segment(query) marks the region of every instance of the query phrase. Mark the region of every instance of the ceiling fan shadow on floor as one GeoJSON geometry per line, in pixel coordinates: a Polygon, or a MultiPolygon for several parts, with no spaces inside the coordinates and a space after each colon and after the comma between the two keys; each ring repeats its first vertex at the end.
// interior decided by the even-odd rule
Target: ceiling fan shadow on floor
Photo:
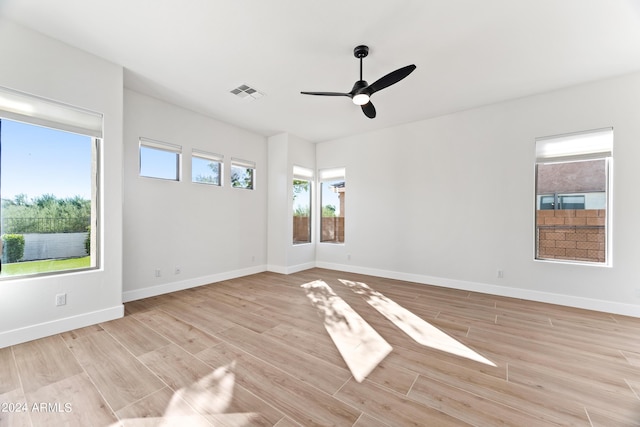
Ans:
{"type": "Polygon", "coordinates": [[[334,92],[310,92],[302,91],[301,94],[307,95],[330,96],[345,96],[351,98],[354,104],[361,106],[363,112],[368,118],[372,119],[376,117],[376,110],[370,100],[370,98],[373,94],[394,84],[400,81],[406,77],[417,68],[414,64],[409,65],[396,70],[382,77],[370,85],[363,79],[363,72],[362,59],[368,56],[369,48],[365,45],[360,45],[354,48],[354,56],[360,60],[360,79],[354,83],[352,90],[346,93],[334,92]]]}

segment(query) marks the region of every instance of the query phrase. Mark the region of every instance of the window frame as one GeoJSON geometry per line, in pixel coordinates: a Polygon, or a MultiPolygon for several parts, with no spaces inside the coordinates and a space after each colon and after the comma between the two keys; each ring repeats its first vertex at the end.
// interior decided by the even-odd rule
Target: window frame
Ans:
{"type": "Polygon", "coordinates": [[[65,274],[74,274],[101,269],[101,246],[102,226],[101,209],[102,191],[101,187],[103,136],[103,114],[90,110],[0,86],[0,118],[7,120],[17,122],[32,126],[47,128],[52,130],[76,134],[88,138],[91,145],[91,175],[90,179],[91,195],[91,209],[89,243],[89,253],[90,265],[86,267],[74,268],[6,276],[0,276],[0,281],[21,280],[27,278],[55,276],[65,274]]]}
{"type": "Polygon", "coordinates": [[[314,240],[313,237],[313,228],[312,224],[314,219],[313,210],[314,205],[313,200],[314,190],[313,192],[314,182],[314,171],[311,169],[295,165],[293,166],[292,185],[292,226],[293,232],[292,241],[292,245],[296,246],[308,244],[312,244],[314,240]],[[296,195],[295,190],[295,181],[303,181],[307,182],[309,186],[308,189],[309,196],[308,201],[308,222],[307,227],[308,241],[296,241],[295,238],[296,235],[295,214],[294,204],[296,195]]]}
{"type": "MultiPolygon", "coordinates": [[[[535,183],[534,192],[534,261],[591,266],[612,267],[611,237],[612,233],[612,191],[613,147],[614,140],[613,127],[597,129],[540,138],[536,139],[535,183]],[[539,218],[540,212],[549,211],[553,212],[562,210],[585,211],[604,211],[604,221],[594,220],[592,227],[603,227],[604,251],[603,261],[583,259],[588,257],[559,257],[540,256],[540,237],[539,233],[543,219],[539,218]],[[600,160],[604,162],[604,208],[587,207],[587,194],[597,194],[589,191],[566,191],[554,193],[544,193],[538,194],[539,166],[549,164],[573,163],[600,160]],[[575,208],[565,208],[556,205],[562,196],[584,195],[585,207],[575,208]],[[554,204],[553,209],[541,209],[541,197],[554,195],[554,204]],[[554,141],[558,143],[558,147],[552,147],[554,141]]],[[[566,224],[558,224],[556,229],[574,227],[573,231],[578,229],[578,225],[571,226],[566,224]]]]}
{"type": "MultiPolygon", "coordinates": [[[[345,196],[343,196],[342,205],[343,205],[338,218],[343,218],[342,223],[342,240],[339,240],[340,232],[338,232],[338,236],[331,240],[323,240],[323,233],[324,229],[323,224],[323,218],[331,218],[323,216],[324,207],[323,194],[324,183],[343,181],[345,190],[343,192],[346,196],[346,168],[341,167],[320,170],[318,173],[319,219],[319,235],[318,242],[333,245],[344,245],[346,240],[346,215],[345,217],[346,203],[345,196]]],[[[333,232],[335,237],[336,232],[334,228],[333,232]]]]}

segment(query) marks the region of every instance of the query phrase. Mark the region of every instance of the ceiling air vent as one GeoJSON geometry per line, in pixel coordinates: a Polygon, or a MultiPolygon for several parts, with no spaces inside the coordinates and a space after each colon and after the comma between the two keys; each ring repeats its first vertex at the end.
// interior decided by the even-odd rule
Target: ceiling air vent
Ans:
{"type": "Polygon", "coordinates": [[[264,96],[264,94],[253,88],[246,85],[242,85],[238,87],[229,92],[243,99],[252,100],[258,99],[264,96]]]}

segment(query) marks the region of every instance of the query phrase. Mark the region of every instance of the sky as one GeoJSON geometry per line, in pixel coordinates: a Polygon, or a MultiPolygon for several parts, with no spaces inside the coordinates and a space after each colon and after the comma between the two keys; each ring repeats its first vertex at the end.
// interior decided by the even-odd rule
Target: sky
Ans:
{"type": "Polygon", "coordinates": [[[46,194],[53,194],[58,198],[81,196],[86,199],[91,199],[91,153],[92,137],[85,136],[38,126],[2,119],[0,123],[0,195],[1,199],[14,199],[17,194],[25,194],[30,199],[46,194]]]}
{"type": "Polygon", "coordinates": [[[146,177],[159,178],[171,180],[178,180],[178,166],[179,154],[176,152],[156,149],[151,147],[141,146],[140,151],[140,175],[146,177]]]}
{"type": "Polygon", "coordinates": [[[322,190],[321,198],[321,202],[322,206],[331,206],[335,207],[335,212],[336,216],[340,216],[340,205],[339,194],[331,189],[331,186],[338,183],[344,182],[344,178],[339,180],[331,181],[326,181],[321,183],[321,192],[322,190]]]}

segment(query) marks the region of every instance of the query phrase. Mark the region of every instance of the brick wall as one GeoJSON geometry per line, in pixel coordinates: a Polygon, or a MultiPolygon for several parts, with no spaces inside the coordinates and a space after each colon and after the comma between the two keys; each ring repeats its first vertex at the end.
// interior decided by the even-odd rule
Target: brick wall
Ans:
{"type": "MultiPolygon", "coordinates": [[[[325,217],[321,219],[321,228],[322,232],[321,239],[322,242],[331,242],[344,243],[344,217],[325,217]]],[[[309,218],[305,217],[293,216],[293,239],[294,243],[302,243],[310,241],[309,236],[309,218]]]]}
{"type": "Polygon", "coordinates": [[[307,216],[293,216],[293,243],[306,243],[311,241],[310,237],[309,220],[310,218],[307,216]]]}
{"type": "Polygon", "coordinates": [[[602,209],[592,209],[590,210],[537,210],[536,215],[536,227],[538,243],[538,249],[537,258],[546,259],[558,259],[593,262],[605,262],[606,210],[602,209]]]}
{"type": "Polygon", "coordinates": [[[344,217],[323,217],[321,220],[321,242],[325,242],[344,243],[344,217]]]}

